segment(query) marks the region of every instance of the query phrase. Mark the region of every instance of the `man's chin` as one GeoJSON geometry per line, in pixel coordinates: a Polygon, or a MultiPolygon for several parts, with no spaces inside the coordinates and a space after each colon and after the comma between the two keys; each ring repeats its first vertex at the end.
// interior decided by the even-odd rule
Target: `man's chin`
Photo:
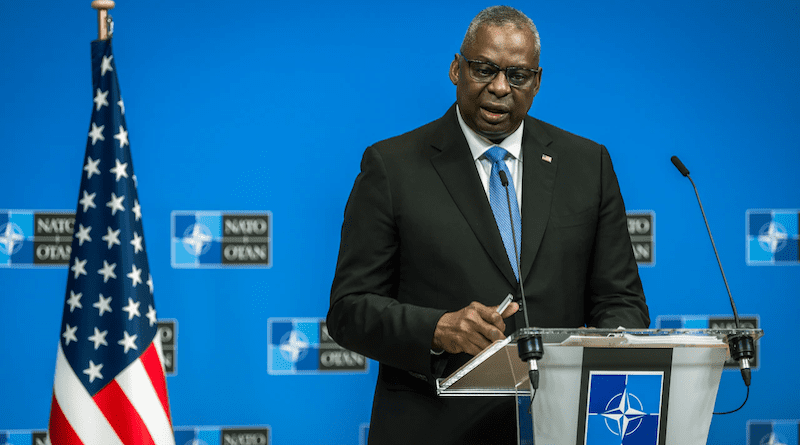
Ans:
{"type": "Polygon", "coordinates": [[[478,134],[494,143],[498,143],[507,137],[514,132],[515,128],[511,129],[509,125],[490,125],[483,123],[479,128],[475,130],[478,134]]]}

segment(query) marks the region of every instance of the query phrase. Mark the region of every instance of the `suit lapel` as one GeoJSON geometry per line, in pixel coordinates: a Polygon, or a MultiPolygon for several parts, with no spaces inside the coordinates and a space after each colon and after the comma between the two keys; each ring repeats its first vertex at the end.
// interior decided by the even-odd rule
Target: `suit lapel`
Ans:
{"type": "Polygon", "coordinates": [[[490,257],[511,284],[516,285],[516,281],[491,209],[466,140],[457,121],[455,105],[440,120],[440,128],[433,134],[432,145],[441,152],[431,158],[432,163],[452,198],[475,235],[490,257]]]}
{"type": "Polygon", "coordinates": [[[549,218],[556,172],[559,158],[558,153],[546,131],[535,119],[528,117],[525,121],[522,144],[523,150],[523,175],[522,234],[521,275],[524,280],[531,268],[541,243],[549,218]]]}

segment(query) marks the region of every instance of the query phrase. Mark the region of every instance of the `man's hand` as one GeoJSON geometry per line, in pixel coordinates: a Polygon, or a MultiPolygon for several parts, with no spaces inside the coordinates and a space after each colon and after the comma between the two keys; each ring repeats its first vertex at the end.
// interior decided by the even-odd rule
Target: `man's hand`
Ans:
{"type": "Polygon", "coordinates": [[[493,342],[504,338],[505,324],[503,320],[519,310],[519,305],[515,302],[510,303],[502,314],[497,313],[498,306],[489,307],[477,302],[472,302],[470,305],[458,311],[444,314],[439,320],[435,329],[432,345],[433,349],[456,353],[464,352],[474,356],[493,342]]]}

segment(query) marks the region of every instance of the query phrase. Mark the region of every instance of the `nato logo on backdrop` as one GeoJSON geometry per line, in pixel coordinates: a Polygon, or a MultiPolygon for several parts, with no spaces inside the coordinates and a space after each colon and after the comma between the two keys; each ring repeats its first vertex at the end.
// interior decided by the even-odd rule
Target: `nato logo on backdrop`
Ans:
{"type": "Polygon", "coordinates": [[[161,341],[165,372],[167,376],[177,375],[177,332],[178,324],[176,319],[159,319],[157,334],[161,341]]]}
{"type": "Polygon", "coordinates": [[[172,211],[171,216],[171,262],[173,268],[227,268],[231,267],[264,268],[272,267],[271,221],[273,217],[269,211],[255,212],[191,211],[172,211]]]}
{"type": "Polygon", "coordinates": [[[800,251],[798,229],[800,214],[800,210],[796,209],[790,210],[786,209],[756,210],[751,209],[746,212],[746,259],[748,265],[800,265],[800,251]]]}
{"type": "Polygon", "coordinates": [[[800,445],[800,420],[760,420],[756,421],[752,420],[748,421],[747,426],[747,445],[800,445]]]}
{"type": "Polygon", "coordinates": [[[26,430],[17,430],[15,431],[0,431],[0,445],[49,445],[50,442],[47,439],[47,431],[41,430],[36,430],[32,431],[26,430]]]}
{"type": "Polygon", "coordinates": [[[317,374],[332,373],[366,373],[368,369],[368,361],[364,356],[345,349],[340,346],[329,336],[325,320],[320,318],[268,318],[268,373],[274,375],[317,374]]]}
{"type": "Polygon", "coordinates": [[[664,377],[662,372],[631,371],[627,372],[611,371],[591,371],[589,375],[589,388],[585,440],[585,445],[651,445],[659,443],[659,435],[664,377]]]}
{"type": "Polygon", "coordinates": [[[637,264],[641,266],[655,266],[655,212],[651,211],[631,211],[627,213],[627,225],[632,247],[637,264]]]}
{"type": "Polygon", "coordinates": [[[205,426],[201,427],[174,427],[175,445],[270,445],[270,426],[224,427],[212,427],[205,426]]]}
{"type": "Polygon", "coordinates": [[[75,217],[75,212],[46,210],[0,210],[0,267],[21,268],[30,268],[46,266],[68,266],[70,257],[75,217]]]}

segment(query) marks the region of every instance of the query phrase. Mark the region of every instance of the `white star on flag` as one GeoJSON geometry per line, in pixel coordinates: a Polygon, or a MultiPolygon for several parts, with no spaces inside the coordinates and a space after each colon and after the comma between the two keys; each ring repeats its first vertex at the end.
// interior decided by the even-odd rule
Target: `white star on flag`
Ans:
{"type": "Polygon", "coordinates": [[[132,298],[128,298],[128,306],[123,307],[123,311],[128,312],[128,320],[132,320],[136,316],[140,316],[139,308],[140,302],[134,302],[132,298]]]}
{"type": "Polygon", "coordinates": [[[104,364],[95,365],[92,360],[89,360],[89,368],[82,371],[89,376],[90,383],[94,381],[96,377],[97,379],[104,379],[100,371],[104,364]]]}
{"type": "Polygon", "coordinates": [[[116,175],[116,181],[118,182],[123,177],[128,178],[128,174],[126,170],[128,163],[120,163],[119,159],[115,159],[116,165],[112,169],[111,167],[110,172],[116,175]]]}
{"type": "Polygon", "coordinates": [[[124,338],[117,343],[124,347],[124,353],[128,353],[130,349],[139,350],[135,342],[139,334],[130,335],[127,331],[124,331],[124,338]]]}
{"type": "Polygon", "coordinates": [[[101,238],[108,243],[108,249],[111,249],[113,245],[121,245],[119,238],[120,230],[112,231],[111,227],[107,227],[107,234],[101,238]]]}
{"type": "Polygon", "coordinates": [[[149,321],[149,325],[152,326],[157,322],[156,312],[152,305],[148,305],[148,312],[146,313],[146,317],[149,321]]]}
{"type": "Polygon", "coordinates": [[[75,256],[75,261],[73,265],[70,269],[74,272],[74,279],[77,279],[81,275],[87,275],[85,268],[85,266],[88,260],[80,260],[75,256]]]}
{"type": "Polygon", "coordinates": [[[104,56],[101,63],[101,76],[105,75],[107,71],[113,71],[113,69],[111,65],[111,60],[113,59],[113,55],[109,56],[104,56]]]}
{"type": "Polygon", "coordinates": [[[89,207],[96,208],[94,200],[96,193],[88,194],[84,189],[82,198],[79,202],[83,207],[83,212],[85,213],[89,207]]]}
{"type": "MultiPolygon", "coordinates": [[[[93,121],[92,123],[92,129],[89,134],[92,139],[92,145],[94,146],[98,140],[103,141],[105,140],[103,133],[104,128],[104,124],[98,127],[93,121]]],[[[91,178],[91,174],[87,177],[91,178]]]]}
{"type": "Polygon", "coordinates": [[[92,305],[99,310],[99,316],[102,317],[105,312],[113,312],[110,306],[110,303],[113,297],[104,298],[102,293],[101,293],[97,302],[92,305]]]}
{"type": "Polygon", "coordinates": [[[143,237],[139,236],[138,233],[134,232],[133,234],[133,238],[130,242],[130,243],[134,248],[134,254],[138,253],[143,250],[142,244],[143,238],[143,237]]]}
{"type": "Polygon", "coordinates": [[[111,200],[105,205],[110,208],[111,208],[112,216],[116,215],[117,210],[121,211],[125,211],[124,206],[121,204],[125,197],[124,195],[117,197],[115,193],[111,192],[111,200]]]}
{"type": "Polygon", "coordinates": [[[103,260],[104,265],[102,269],[98,270],[98,273],[104,277],[104,283],[108,282],[109,278],[113,278],[116,279],[117,277],[114,271],[115,267],[116,267],[116,263],[109,264],[106,260],[103,260]]]}
{"type": "Polygon", "coordinates": [[[94,327],[94,334],[87,338],[94,343],[94,349],[97,350],[102,345],[107,346],[108,344],[106,340],[106,336],[108,332],[107,330],[101,332],[97,327],[94,327]]]}
{"type": "Polygon", "coordinates": [[[136,201],[135,199],[134,204],[132,210],[135,216],[135,220],[138,221],[141,217],[141,208],[137,199],[136,201]]]}
{"type": "Polygon", "coordinates": [[[64,334],[63,332],[62,337],[64,337],[65,345],[69,345],[70,342],[73,341],[77,342],[77,338],[75,334],[77,329],[77,326],[72,327],[68,324],[66,324],[66,328],[64,334]]]}
{"type": "Polygon", "coordinates": [[[132,271],[126,275],[126,276],[132,280],[132,287],[136,287],[137,283],[140,284],[142,283],[141,275],[142,271],[142,269],[137,269],[136,265],[132,265],[132,271]]]}
{"type": "Polygon", "coordinates": [[[70,297],[67,302],[67,303],[70,307],[70,312],[73,312],[76,307],[80,309],[82,309],[82,305],[80,302],[81,296],[82,298],[82,293],[77,293],[77,295],[74,291],[70,290],[70,297]]]}
{"type": "Polygon", "coordinates": [[[129,145],[128,138],[128,134],[126,130],[120,124],[119,129],[119,133],[115,134],[114,138],[118,140],[120,143],[120,148],[124,147],[125,145],[129,145]]]}
{"type": "Polygon", "coordinates": [[[107,106],[109,105],[107,99],[108,91],[103,92],[99,88],[96,90],[96,94],[94,100],[94,101],[96,105],[96,111],[99,111],[102,107],[103,106],[107,106]]]}
{"type": "Polygon", "coordinates": [[[75,238],[79,239],[79,246],[83,246],[83,242],[91,242],[92,240],[89,234],[92,228],[90,227],[85,227],[81,224],[79,224],[79,228],[77,233],[75,234],[75,238]]]}

